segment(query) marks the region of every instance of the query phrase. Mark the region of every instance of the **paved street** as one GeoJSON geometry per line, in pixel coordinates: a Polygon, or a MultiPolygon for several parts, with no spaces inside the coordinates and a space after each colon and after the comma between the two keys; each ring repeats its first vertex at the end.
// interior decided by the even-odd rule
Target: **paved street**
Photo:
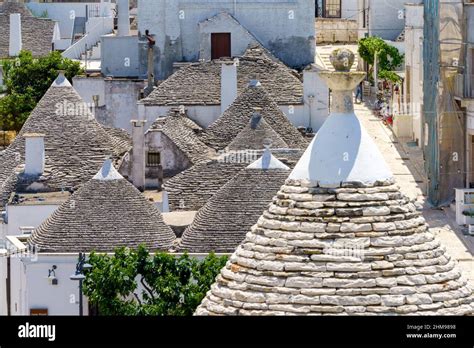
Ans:
{"type": "Polygon", "coordinates": [[[423,163],[422,154],[419,148],[407,146],[406,139],[397,139],[389,128],[383,124],[383,122],[375,116],[367,106],[363,104],[355,104],[355,110],[361,122],[375,141],[382,153],[386,161],[392,170],[403,193],[423,205],[423,214],[426,220],[433,232],[443,243],[446,247],[449,254],[458,261],[469,280],[471,285],[474,287],[474,261],[473,257],[474,249],[474,237],[466,235],[464,231],[461,227],[456,225],[454,218],[454,213],[450,208],[438,209],[431,209],[425,202],[425,198],[423,194],[425,187],[423,171],[423,163]]]}

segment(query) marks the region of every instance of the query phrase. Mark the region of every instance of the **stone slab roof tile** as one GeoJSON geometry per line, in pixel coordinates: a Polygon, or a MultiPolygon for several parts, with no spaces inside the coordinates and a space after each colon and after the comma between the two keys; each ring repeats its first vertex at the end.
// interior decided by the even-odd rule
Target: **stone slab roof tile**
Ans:
{"type": "Polygon", "coordinates": [[[221,116],[205,130],[203,137],[203,141],[215,149],[223,149],[229,145],[235,138],[248,124],[255,112],[255,108],[258,108],[261,115],[265,120],[290,148],[300,149],[304,149],[308,146],[308,142],[292,124],[266,91],[263,85],[254,87],[250,86],[246,88],[221,116]]]}
{"type": "Polygon", "coordinates": [[[48,55],[52,50],[52,43],[55,25],[55,21],[48,19],[33,17],[31,13],[23,3],[12,3],[6,2],[0,9],[0,31],[3,35],[0,35],[0,57],[4,58],[9,57],[9,44],[10,22],[10,14],[17,13],[21,13],[22,37],[22,49],[31,51],[34,57],[38,57],[48,55]]]}
{"type": "Polygon", "coordinates": [[[252,116],[246,127],[238,134],[228,146],[228,150],[233,151],[245,150],[249,149],[256,150],[261,150],[265,145],[269,145],[273,148],[289,148],[285,141],[273,129],[265,120],[262,116],[257,114],[252,116]]]}
{"type": "Polygon", "coordinates": [[[362,78],[358,73],[339,72],[321,74],[335,93],[331,109],[332,113],[277,194],[233,254],[196,311],[197,315],[446,315],[469,315],[474,313],[474,297],[470,288],[454,260],[446,254],[446,250],[429,230],[425,220],[412,201],[401,193],[376,146],[364,130],[354,113],[352,102],[352,91],[362,78]],[[377,158],[377,163],[370,163],[367,158],[377,158]]]}
{"type": "Polygon", "coordinates": [[[124,246],[134,248],[142,244],[151,250],[169,250],[176,236],[164,222],[160,212],[154,205],[147,201],[135,187],[117,173],[110,163],[103,166],[110,169],[102,168],[97,175],[77,191],[64,203],[42,224],[33,233],[28,242],[39,248],[39,252],[89,252],[93,251],[104,252],[112,252],[115,248],[124,246]]]}
{"type": "MultiPolygon", "coordinates": [[[[164,189],[168,192],[169,198],[169,203],[171,211],[196,211],[202,208],[212,196],[216,193],[230,180],[243,169],[256,160],[262,155],[262,151],[251,151],[249,152],[234,152],[224,153],[217,159],[201,162],[195,165],[165,182],[164,189]]],[[[293,168],[303,153],[301,150],[274,150],[273,155],[290,167],[293,168]]]]}
{"type": "MultiPolygon", "coordinates": [[[[116,165],[119,166],[123,157],[130,149],[130,142],[123,136],[117,137],[118,131],[113,131],[115,137],[110,135],[96,120],[85,103],[69,83],[59,83],[66,80],[60,75],[48,90],[32,112],[19,133],[4,155],[11,158],[20,159],[17,164],[24,164],[25,142],[24,135],[30,133],[40,133],[45,134],[45,172],[39,178],[29,178],[23,175],[20,168],[17,178],[17,188],[29,191],[28,185],[34,181],[42,186],[41,190],[50,191],[65,189],[76,189],[93,177],[106,158],[111,157],[116,165]]],[[[0,188],[5,184],[5,178],[0,175],[0,188]]],[[[39,190],[37,186],[32,190],[39,190]]],[[[8,172],[13,173],[8,169],[4,169],[8,172]]]]}
{"type": "Polygon", "coordinates": [[[186,114],[180,114],[179,111],[171,110],[170,111],[167,116],[158,118],[152,125],[149,131],[159,131],[164,133],[186,156],[193,164],[203,160],[209,159],[215,155],[215,151],[200,140],[199,133],[203,130],[198,125],[188,118],[186,114]]]}
{"type": "MultiPolygon", "coordinates": [[[[191,64],[180,69],[163,82],[146,98],[141,101],[146,105],[164,105],[168,106],[191,105],[220,105],[221,93],[221,60],[202,62],[191,64]]],[[[240,58],[240,62],[237,69],[238,91],[242,92],[247,86],[251,79],[257,77],[278,105],[299,105],[303,103],[303,86],[301,80],[295,72],[281,63],[273,60],[263,50],[257,53],[247,50],[248,54],[240,58]]]]}
{"type": "Polygon", "coordinates": [[[199,211],[193,222],[185,231],[181,239],[180,250],[184,251],[201,253],[218,252],[233,252],[237,246],[241,243],[251,226],[255,224],[263,211],[271,202],[272,198],[287,178],[288,171],[280,169],[262,170],[245,168],[218,191],[199,211]]]}

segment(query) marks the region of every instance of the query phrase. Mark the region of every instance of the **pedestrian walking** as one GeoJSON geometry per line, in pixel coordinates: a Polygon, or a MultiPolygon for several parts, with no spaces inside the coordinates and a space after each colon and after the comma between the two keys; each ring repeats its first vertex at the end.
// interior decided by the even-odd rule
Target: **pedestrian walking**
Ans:
{"type": "Polygon", "coordinates": [[[362,86],[362,81],[357,87],[356,91],[355,102],[359,104],[362,103],[363,99],[362,86]]]}

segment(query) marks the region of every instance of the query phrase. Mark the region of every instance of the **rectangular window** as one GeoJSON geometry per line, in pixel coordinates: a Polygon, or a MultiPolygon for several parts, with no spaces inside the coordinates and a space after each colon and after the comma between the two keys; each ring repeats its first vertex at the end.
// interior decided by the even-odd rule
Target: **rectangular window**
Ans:
{"type": "Polygon", "coordinates": [[[211,59],[218,59],[224,57],[231,57],[231,33],[211,33],[211,59]]]}
{"type": "Polygon", "coordinates": [[[341,0],[325,0],[324,3],[324,17],[329,18],[341,18],[341,0]]]}
{"type": "Polygon", "coordinates": [[[160,152],[147,152],[147,159],[146,166],[149,167],[157,167],[161,165],[161,156],[160,152]]]}
{"type": "Polygon", "coordinates": [[[323,8],[323,0],[315,0],[315,11],[316,9],[315,17],[318,18],[319,18],[323,17],[324,13],[323,8]]]}

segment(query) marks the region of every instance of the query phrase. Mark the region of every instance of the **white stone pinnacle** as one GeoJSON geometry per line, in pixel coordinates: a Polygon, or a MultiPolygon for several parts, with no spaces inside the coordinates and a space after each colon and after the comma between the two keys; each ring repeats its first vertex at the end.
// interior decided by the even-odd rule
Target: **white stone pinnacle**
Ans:
{"type": "Polygon", "coordinates": [[[111,160],[107,159],[104,163],[102,167],[99,171],[93,178],[95,180],[107,181],[124,179],[121,175],[114,167],[111,160]]]}
{"type": "Polygon", "coordinates": [[[266,148],[262,156],[257,160],[251,164],[246,168],[251,169],[260,169],[264,170],[273,169],[278,169],[289,170],[289,167],[284,164],[275,157],[273,155],[270,150],[266,148]]]}
{"type": "Polygon", "coordinates": [[[57,77],[53,83],[52,86],[55,87],[70,87],[72,86],[66,77],[65,78],[64,72],[60,71],[57,77]]]}
{"type": "Polygon", "coordinates": [[[358,182],[372,186],[376,182],[393,180],[393,176],[377,146],[362,125],[354,112],[352,90],[362,79],[364,75],[360,73],[323,72],[321,76],[333,90],[333,111],[321,128],[290,175],[289,179],[298,180],[308,180],[312,182],[319,182],[322,187],[337,187],[346,182],[358,182]]]}

